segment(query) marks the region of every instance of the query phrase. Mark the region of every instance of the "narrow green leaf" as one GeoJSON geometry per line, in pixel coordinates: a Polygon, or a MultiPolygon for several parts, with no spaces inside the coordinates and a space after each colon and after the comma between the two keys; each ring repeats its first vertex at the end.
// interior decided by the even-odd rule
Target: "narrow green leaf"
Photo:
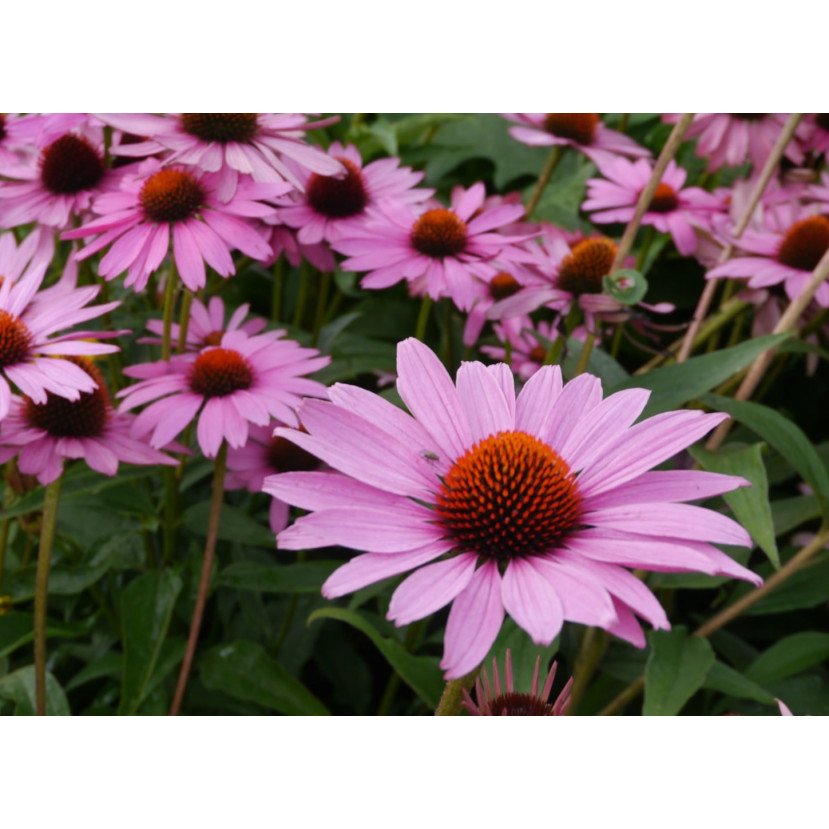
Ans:
{"type": "Polygon", "coordinates": [[[829,634],[815,631],[805,631],[788,636],[778,641],[757,658],[744,673],[751,679],[762,684],[768,684],[802,672],[829,659],[829,634]]]}
{"type": "Polygon", "coordinates": [[[645,669],[644,715],[677,715],[690,698],[703,684],[715,660],[715,655],[708,641],[699,637],[689,636],[684,628],[679,627],[669,631],[656,630],[649,633],[650,652],[645,669]]]}
{"type": "Polygon", "coordinates": [[[733,668],[719,661],[715,661],[710,669],[702,687],[722,693],[733,697],[747,699],[770,705],[775,703],[775,697],[756,682],[748,678],[733,668]]]}
{"type": "Polygon", "coordinates": [[[316,611],[309,616],[308,624],[321,619],[333,619],[347,623],[361,631],[369,638],[399,675],[417,694],[429,708],[436,708],[445,684],[436,659],[431,657],[414,655],[408,652],[400,642],[380,634],[363,613],[343,608],[327,607],[316,611]]]}
{"type": "Polygon", "coordinates": [[[823,560],[812,563],[792,575],[782,584],[744,612],[746,616],[771,615],[798,609],[810,608],[829,603],[829,561],[824,556],[823,560]]]}
{"type": "MultiPolygon", "coordinates": [[[[0,679],[0,697],[15,703],[15,715],[34,715],[36,711],[35,665],[28,665],[0,679]]],[[[51,673],[46,671],[46,714],[54,716],[67,716],[71,714],[68,701],[64,692],[57,680],[51,673]]]]}
{"type": "Polygon", "coordinates": [[[238,641],[231,644],[218,646],[205,653],[198,662],[201,680],[209,690],[219,691],[237,699],[257,704],[276,712],[289,715],[325,715],[330,712],[306,687],[290,674],[259,645],[251,642],[238,641]]]}
{"type": "Polygon", "coordinates": [[[757,545],[765,552],[776,568],[781,565],[775,538],[775,531],[769,499],[767,474],[762,457],[765,444],[759,443],[755,445],[735,448],[726,447],[717,452],[710,452],[701,447],[690,448],[691,455],[708,471],[742,477],[748,480],[752,486],[743,487],[724,494],[724,499],[738,520],[750,534],[757,545]]]}
{"type": "Polygon", "coordinates": [[[716,352],[692,358],[685,362],[656,369],[646,374],[634,376],[613,388],[612,392],[630,388],[646,388],[653,392],[642,416],[649,416],[675,408],[695,399],[724,382],[736,373],[745,368],[762,352],[784,341],[790,334],[782,334],[759,337],[716,352]]]}
{"type": "Polygon", "coordinates": [[[811,487],[822,504],[824,516],[829,517],[829,472],[814,447],[800,428],[790,420],[775,410],[757,403],[746,401],[738,401],[716,395],[706,395],[700,399],[704,404],[716,410],[726,412],[756,433],[781,454],[811,487]]]}
{"type": "Polygon", "coordinates": [[[781,536],[789,532],[807,521],[815,520],[821,516],[821,507],[816,495],[806,495],[776,500],[771,503],[772,516],[777,537],[781,536]]]}
{"type": "Polygon", "coordinates": [[[323,583],[328,577],[341,563],[337,561],[316,561],[284,565],[277,564],[267,565],[249,562],[242,562],[230,565],[219,573],[217,579],[218,586],[276,594],[315,594],[319,592],[323,583]]]}
{"type": "Polygon", "coordinates": [[[170,622],[175,603],[182,587],[181,579],[169,569],[159,572],[149,572],[133,580],[121,593],[121,617],[123,621],[123,641],[124,653],[121,696],[119,713],[131,714],[137,711],[148,692],[148,686],[153,675],[170,622]]]}

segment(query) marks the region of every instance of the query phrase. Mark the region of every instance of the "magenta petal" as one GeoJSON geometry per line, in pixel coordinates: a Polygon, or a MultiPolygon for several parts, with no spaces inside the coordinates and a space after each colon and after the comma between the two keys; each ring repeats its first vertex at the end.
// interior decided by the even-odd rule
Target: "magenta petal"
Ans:
{"type": "Polygon", "coordinates": [[[564,611],[558,594],[550,581],[540,574],[529,560],[515,558],[509,562],[501,584],[501,595],[504,607],[521,628],[527,631],[534,642],[539,645],[547,645],[558,635],[564,620],[564,611]]]}
{"type": "Polygon", "coordinates": [[[479,362],[462,363],[457,375],[457,392],[469,426],[471,441],[477,442],[489,436],[514,429],[514,417],[494,376],[479,362]]]}
{"type": "Polygon", "coordinates": [[[387,616],[398,626],[405,625],[422,618],[440,609],[453,600],[468,584],[474,574],[477,558],[474,554],[463,554],[447,560],[422,567],[405,579],[398,587],[392,595],[387,616]]]}
{"type": "Polygon", "coordinates": [[[504,611],[501,595],[501,580],[496,563],[490,560],[476,571],[467,587],[455,598],[450,611],[445,632],[444,654],[441,664],[447,679],[454,679],[465,675],[480,665],[495,640],[503,621],[504,611]]]}

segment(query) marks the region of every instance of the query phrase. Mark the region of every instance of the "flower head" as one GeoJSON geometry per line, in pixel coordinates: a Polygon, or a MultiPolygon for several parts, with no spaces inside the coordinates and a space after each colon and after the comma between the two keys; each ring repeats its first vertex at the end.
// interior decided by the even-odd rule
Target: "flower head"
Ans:
{"type": "Polygon", "coordinates": [[[247,176],[260,183],[289,183],[292,188],[302,189],[302,182],[296,168],[324,175],[342,174],[343,170],[339,162],[304,141],[306,131],[335,123],[337,118],[309,122],[303,114],[239,113],[185,113],[173,115],[125,114],[109,114],[99,116],[103,121],[133,134],[147,137],[146,141],[119,148],[122,155],[141,157],[167,151],[166,162],[195,167],[205,172],[217,174],[217,197],[223,202],[233,197],[240,180],[247,176]]]}
{"type": "Polygon", "coordinates": [[[491,685],[486,666],[482,669],[475,683],[476,700],[464,689],[463,705],[471,715],[480,716],[561,716],[566,714],[570,701],[570,692],[573,681],[571,677],[553,703],[549,701],[558,663],[553,662],[546,676],[543,687],[539,689],[541,658],[540,654],[536,659],[530,692],[516,691],[513,677],[511,651],[507,648],[505,658],[504,684],[502,688],[497,660],[493,658],[492,667],[493,680],[491,685]]]}
{"type": "Polygon", "coordinates": [[[140,292],[167,254],[171,238],[176,266],[184,284],[194,292],[206,284],[205,263],[225,278],[236,272],[230,251],[237,248],[249,256],[262,260],[271,255],[271,249],[250,219],[272,215],[274,208],[267,200],[278,198],[289,189],[287,185],[241,182],[230,201],[222,202],[216,196],[216,178],[174,167],[161,167],[159,162],[151,159],[143,163],[137,172],[123,175],[120,189],[97,198],[92,208],[101,217],[62,235],[65,240],[98,236],[79,253],[79,258],[86,258],[108,246],[109,250],[99,263],[99,275],[110,280],[127,270],[126,285],[140,292]]]}
{"type": "MultiPolygon", "coordinates": [[[[661,232],[670,233],[679,252],[684,255],[693,254],[697,247],[696,227],[709,228],[711,215],[724,210],[724,204],[718,196],[696,187],[684,188],[687,172],[671,160],[642,220],[642,225],[651,225],[661,232]]],[[[587,198],[581,208],[586,211],[594,211],[590,220],[599,223],[627,222],[633,217],[638,199],[650,180],[652,173],[651,163],[643,159],[633,162],[620,158],[598,165],[604,179],[595,178],[588,180],[587,198]]]]}
{"type": "Polygon", "coordinates": [[[347,257],[342,268],[367,273],[361,283],[364,288],[383,289],[405,279],[412,284],[413,290],[437,299],[448,295],[461,310],[468,310],[498,270],[489,262],[497,257],[503,261],[521,260],[525,254],[513,244],[528,237],[503,235],[494,231],[515,221],[524,213],[521,205],[505,204],[492,208],[484,208],[485,188],[479,183],[466,190],[459,187],[453,191],[450,207],[435,206],[418,213],[412,206],[385,202],[374,211],[369,211],[369,218],[332,246],[347,257]]]}
{"type": "Polygon", "coordinates": [[[82,459],[94,470],[108,476],[115,476],[120,462],[142,465],[176,465],[176,460],[130,435],[133,416],[113,411],[103,377],[92,362],[84,358],[73,357],[68,360],[89,376],[93,390],[81,392],[77,399],[71,400],[48,393],[44,402],[38,404],[28,397],[13,398],[9,415],[3,422],[0,434],[0,463],[14,456],[18,456],[18,466],[21,472],[36,476],[41,484],[48,485],[62,474],[64,459],[82,459]]]}
{"type": "Polygon", "coordinates": [[[239,329],[223,334],[219,345],[207,347],[198,352],[179,355],[170,360],[138,365],[125,369],[125,374],[140,381],[118,393],[123,399],[120,409],[126,411],[146,403],[151,403],[136,418],[133,431],[136,437],[150,436],[150,444],[157,449],[167,444],[198,416],[197,439],[205,456],[214,457],[225,439],[231,448],[243,447],[248,439],[250,425],[267,426],[273,417],[291,425],[298,425],[295,410],[302,396],[325,396],[325,387],[305,376],[327,365],[330,359],[313,349],[302,347],[293,340],[281,339],[285,331],[271,331],[249,337],[239,329]]]}
{"type": "Polygon", "coordinates": [[[278,210],[278,218],[289,226],[296,229],[298,241],[303,244],[315,244],[323,241],[334,242],[349,235],[349,229],[363,221],[368,210],[382,201],[391,201],[401,204],[413,204],[424,201],[432,195],[433,190],[414,188],[422,179],[424,174],[401,166],[398,158],[383,158],[365,165],[357,149],[351,145],[343,147],[339,142],[333,142],[327,153],[342,165],[346,173],[333,176],[299,170],[298,175],[303,184],[303,191],[296,204],[278,210]]]}
{"type": "Polygon", "coordinates": [[[97,286],[74,288],[70,281],[62,280],[49,288],[39,292],[52,252],[52,240],[48,235],[40,236],[36,230],[14,252],[8,235],[4,235],[0,244],[0,262],[5,261],[10,269],[8,276],[0,282],[0,421],[9,413],[11,397],[10,382],[37,404],[46,404],[48,393],[76,401],[82,392],[93,392],[95,383],[88,373],[66,357],[111,353],[118,350],[117,346],[86,340],[117,334],[89,331],[76,331],[53,337],[58,332],[100,316],[117,307],[118,302],[86,307],[100,292],[97,286]]]}
{"type": "Polygon", "coordinates": [[[710,497],[745,484],[744,479],[697,471],[650,471],[709,432],[726,416],[692,411],[667,412],[635,424],[650,394],[641,388],[621,391],[603,400],[600,379],[585,373],[564,386],[559,368],[547,366],[535,373],[516,398],[513,377],[507,366],[463,363],[454,384],[433,351],[411,338],[398,345],[398,392],[412,415],[364,389],[337,383],[328,390],[329,402],[305,400],[299,412],[304,431],[280,428],[276,432],[327,463],[333,471],[285,473],[268,478],[265,491],[309,512],[277,536],[281,549],[303,549],[340,545],[365,552],[335,571],[322,588],[329,599],[413,569],[393,594],[388,617],[403,626],[450,604],[442,665],[450,678],[461,676],[477,666],[489,650],[507,612],[539,644],[550,644],[566,619],[604,628],[640,647],[645,640],[634,613],[663,628],[669,623],[657,600],[626,567],[729,575],[757,582],[757,578],[712,544],[750,545],[748,533],[724,514],[681,502],[710,497]]]}
{"type": "Polygon", "coordinates": [[[596,163],[619,156],[634,157],[648,157],[650,152],[623,133],[606,127],[598,114],[588,113],[567,114],[551,113],[517,113],[505,115],[508,119],[518,124],[508,130],[514,139],[531,146],[568,146],[579,151],[596,163]]]}

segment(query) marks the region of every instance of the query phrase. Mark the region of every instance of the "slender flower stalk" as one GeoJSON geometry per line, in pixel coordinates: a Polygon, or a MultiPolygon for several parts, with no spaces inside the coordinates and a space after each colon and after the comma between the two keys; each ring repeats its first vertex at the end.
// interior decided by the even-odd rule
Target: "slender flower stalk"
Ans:
{"type": "Polygon", "coordinates": [[[36,713],[41,716],[46,714],[46,639],[48,584],[62,478],[61,475],[45,488],[44,504],[36,571],[34,605],[34,642],[36,713]]]}
{"type": "MultiPolygon", "coordinates": [[[[829,250],[826,251],[800,295],[790,303],[772,331],[773,334],[783,334],[794,330],[801,315],[812,300],[819,287],[824,283],[829,275],[829,250]]],[[[770,348],[762,352],[753,362],[734,396],[735,400],[744,401],[750,398],[763,378],[773,357],[774,349],[770,348]]],[[[722,423],[714,432],[705,447],[710,451],[714,451],[722,445],[730,429],[730,424],[722,423]]]]}
{"type": "Polygon", "coordinates": [[[177,286],[177,277],[174,269],[171,265],[171,270],[168,276],[165,286],[163,309],[162,360],[169,360],[171,353],[171,341],[172,321],[174,313],[175,297],[177,286]]]}
{"type": "Polygon", "coordinates": [[[203,561],[195,608],[193,612],[186,650],[178,678],[169,715],[178,715],[184,698],[198,640],[208,593],[216,549],[223,497],[228,445],[226,441],[223,441],[215,462],[212,486],[212,494],[203,561]]]}
{"type": "Polygon", "coordinates": [[[193,300],[193,292],[189,289],[185,287],[180,311],[179,332],[177,350],[180,354],[186,350],[190,318],[190,312],[193,300]]]}
{"type": "MultiPolygon", "coordinates": [[[[829,527],[824,526],[809,543],[802,548],[784,565],[777,571],[762,585],[748,593],[735,603],[725,608],[694,631],[693,635],[705,638],[719,630],[756,604],[785,582],[793,575],[803,569],[829,542],[829,527]]],[[[644,675],[641,675],[621,692],[598,713],[602,716],[614,715],[618,713],[644,689],[644,675]]]]}
{"type": "Polygon", "coordinates": [[[428,320],[433,300],[428,295],[424,295],[421,304],[417,320],[415,334],[415,338],[421,342],[425,342],[425,337],[428,320]]]}
{"type": "Polygon", "coordinates": [[[534,190],[526,208],[526,218],[529,220],[537,207],[546,187],[557,167],[562,156],[563,150],[563,145],[554,145],[551,150],[547,160],[539,175],[534,190]]]}
{"type": "MultiPolygon", "coordinates": [[[[792,114],[780,134],[752,190],[742,215],[733,232],[732,238],[737,241],[744,233],[757,207],[764,192],[776,170],[780,161],[802,118],[802,114],[792,114]]],[[[701,295],[690,325],[683,339],[677,358],[677,363],[681,363],[688,359],[695,344],[695,340],[712,302],[719,280],[713,279],[708,281],[701,295]]],[[[718,267],[730,259],[734,252],[735,246],[732,241],[724,248],[717,262],[718,267]]]]}
{"type": "Polygon", "coordinates": [[[435,712],[435,716],[452,716],[456,714],[460,711],[464,697],[464,691],[468,691],[473,685],[478,672],[477,668],[465,676],[447,682],[435,712]]]}

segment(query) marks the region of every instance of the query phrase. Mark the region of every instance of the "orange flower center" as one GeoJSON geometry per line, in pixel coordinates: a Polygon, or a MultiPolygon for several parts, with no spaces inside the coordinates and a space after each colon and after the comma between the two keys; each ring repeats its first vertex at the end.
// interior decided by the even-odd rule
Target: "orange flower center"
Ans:
{"type": "Polygon", "coordinates": [[[790,267],[806,271],[813,271],[829,247],[829,218],[822,216],[814,216],[794,223],[787,231],[778,249],[777,258],[779,262],[790,267]]]}
{"type": "Polygon", "coordinates": [[[551,448],[534,436],[518,431],[507,431],[493,435],[477,443],[455,462],[444,479],[437,500],[437,511],[442,524],[459,549],[502,561],[546,552],[570,532],[577,524],[581,510],[581,500],[574,477],[567,463],[551,448]]]}
{"type": "Polygon", "coordinates": [[[528,356],[533,363],[543,364],[547,353],[546,349],[539,343],[529,351],[528,356]]]}
{"type": "Polygon", "coordinates": [[[32,341],[32,337],[26,325],[17,317],[5,310],[0,310],[0,367],[15,365],[25,360],[29,354],[32,341]]]}
{"type": "Polygon", "coordinates": [[[346,175],[342,178],[313,174],[309,179],[306,189],[306,196],[309,204],[316,212],[328,217],[341,218],[356,215],[363,211],[368,201],[368,197],[360,169],[352,161],[338,156],[338,160],[346,169],[346,175]]]}
{"type": "Polygon", "coordinates": [[[679,205],[679,201],[677,193],[674,188],[664,183],[660,183],[657,187],[651,200],[648,210],[652,212],[662,213],[666,213],[676,209],[679,205]]]}
{"type": "Polygon", "coordinates": [[[489,292],[492,299],[497,300],[505,299],[517,293],[521,287],[520,283],[510,274],[506,272],[500,272],[491,279],[489,285],[489,292]]]}
{"type": "Polygon", "coordinates": [[[248,142],[257,134],[259,127],[257,114],[251,113],[190,113],[181,115],[181,125],[185,132],[206,142],[218,142],[223,144],[230,142],[248,142]]]}
{"type": "Polygon", "coordinates": [[[222,330],[216,330],[209,333],[204,337],[203,344],[207,346],[216,346],[220,345],[225,332],[222,330]]]}
{"type": "Polygon", "coordinates": [[[56,195],[72,195],[95,187],[103,177],[105,170],[102,158],[94,147],[84,138],[71,134],[66,134],[53,142],[43,150],[40,161],[40,180],[45,189],[56,195]]]}
{"type": "Polygon", "coordinates": [[[108,422],[110,410],[110,401],[102,375],[90,360],[80,357],[65,357],[84,370],[97,384],[97,388],[91,392],[82,392],[78,400],[72,401],[47,392],[47,401],[42,404],[36,404],[28,397],[23,398],[23,417],[31,427],[44,430],[54,438],[71,437],[79,438],[101,436],[108,422]]]}
{"type": "Polygon", "coordinates": [[[207,398],[227,396],[236,391],[250,388],[253,382],[253,371],[247,360],[237,351],[220,347],[210,349],[199,354],[189,370],[189,384],[192,391],[207,398]]]}
{"type": "Polygon", "coordinates": [[[444,208],[436,208],[426,212],[418,218],[412,230],[411,241],[414,248],[425,255],[435,258],[440,258],[456,255],[462,252],[466,246],[467,234],[466,224],[451,210],[444,208]]]}
{"type": "Polygon", "coordinates": [[[204,203],[205,194],[200,184],[190,173],[175,169],[162,169],[150,176],[142,187],[139,198],[145,216],[153,222],[162,223],[183,221],[194,215],[204,203]]]}
{"type": "Polygon", "coordinates": [[[549,133],[557,137],[571,140],[579,144],[588,145],[593,141],[600,119],[598,114],[557,114],[547,114],[544,120],[544,129],[549,133]]]}
{"type": "Polygon", "coordinates": [[[617,251],[617,246],[609,239],[602,237],[581,240],[573,246],[570,254],[563,259],[559,266],[558,287],[575,295],[601,293],[603,288],[603,277],[609,274],[617,251]]]}

